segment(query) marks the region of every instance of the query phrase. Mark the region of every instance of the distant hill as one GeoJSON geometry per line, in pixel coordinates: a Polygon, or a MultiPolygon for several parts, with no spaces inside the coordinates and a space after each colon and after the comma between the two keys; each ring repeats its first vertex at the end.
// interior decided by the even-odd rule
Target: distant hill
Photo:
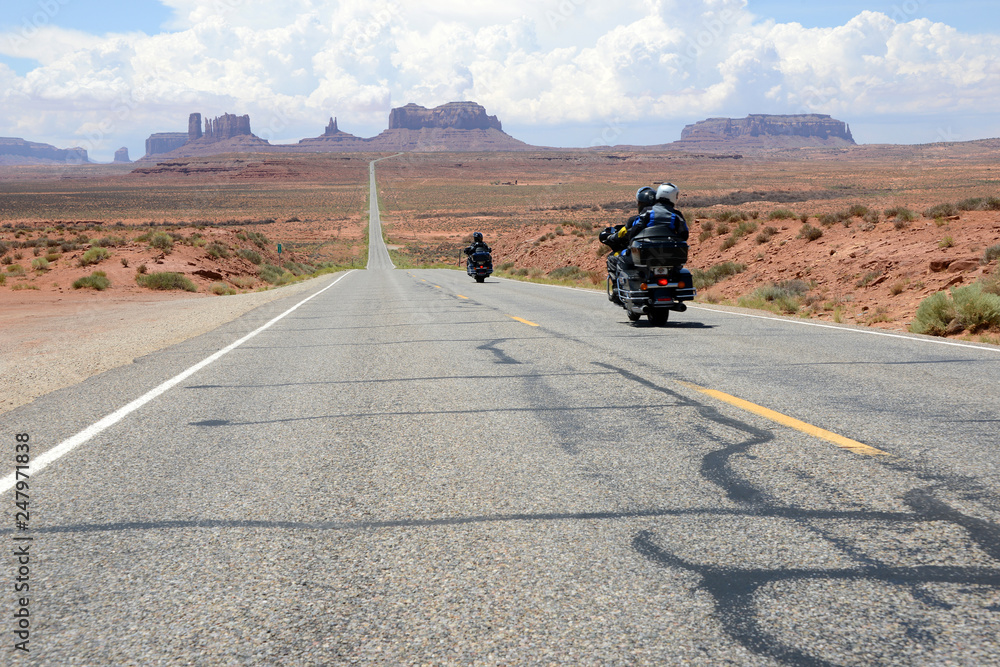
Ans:
{"type": "Polygon", "coordinates": [[[711,118],[684,127],[680,140],[668,145],[672,148],[707,150],[725,150],[759,148],[839,147],[856,145],[848,125],[825,114],[774,115],[752,114],[743,119],[711,118]]]}
{"type": "Polygon", "coordinates": [[[33,142],[18,138],[10,138],[0,137],[0,164],[85,164],[90,162],[87,151],[81,148],[60,149],[48,144],[33,142]]]}

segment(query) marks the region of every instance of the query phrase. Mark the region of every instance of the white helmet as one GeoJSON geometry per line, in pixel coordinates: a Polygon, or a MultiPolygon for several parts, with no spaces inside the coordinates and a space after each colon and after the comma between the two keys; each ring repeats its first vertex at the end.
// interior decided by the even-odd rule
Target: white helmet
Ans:
{"type": "Polygon", "coordinates": [[[656,198],[659,200],[668,200],[673,204],[677,203],[679,192],[678,188],[674,184],[667,182],[658,186],[656,193],[656,198]]]}

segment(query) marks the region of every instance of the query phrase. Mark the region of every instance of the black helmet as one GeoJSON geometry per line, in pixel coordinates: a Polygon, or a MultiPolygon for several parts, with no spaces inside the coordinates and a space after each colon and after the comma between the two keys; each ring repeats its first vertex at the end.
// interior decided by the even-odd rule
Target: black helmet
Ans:
{"type": "Polygon", "coordinates": [[[473,235],[473,241],[476,242],[481,242],[483,241],[483,237],[482,233],[476,231],[473,235]]]}
{"type": "Polygon", "coordinates": [[[637,191],[636,196],[637,207],[640,211],[654,205],[656,201],[656,192],[652,187],[644,186],[637,191]]]}

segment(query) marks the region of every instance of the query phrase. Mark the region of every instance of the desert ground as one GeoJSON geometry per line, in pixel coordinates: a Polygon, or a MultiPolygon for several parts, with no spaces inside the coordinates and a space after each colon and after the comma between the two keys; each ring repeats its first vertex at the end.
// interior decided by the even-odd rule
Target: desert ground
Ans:
{"type": "MultiPolygon", "coordinates": [[[[622,223],[632,212],[637,187],[670,180],[682,190],[679,205],[691,227],[689,267],[698,272],[701,301],[770,309],[783,314],[906,331],[922,301],[941,290],[977,283],[996,285],[1000,226],[1000,139],[960,144],[781,150],[723,154],[620,150],[506,153],[340,154],[238,154],[170,160],[158,164],[0,167],[0,335],[7,360],[46,348],[53,359],[74,354],[71,343],[57,350],[41,323],[85,331],[150,324],[150,316],[128,316],[128,308],[166,313],[165,304],[221,299],[243,299],[314,274],[365,264],[368,162],[375,159],[383,227],[397,266],[460,266],[460,250],[478,230],[493,247],[498,274],[523,279],[551,280],[604,290],[604,247],[596,238],[601,228],[622,223]],[[183,289],[151,289],[148,275],[178,274],[192,281],[183,289]],[[775,298],[760,287],[784,288],[790,298],[775,298]],[[118,325],[98,324],[102,312],[115,313],[118,325]]],[[[952,336],[1000,345],[1000,328],[948,332],[952,336]]],[[[7,394],[0,409],[24,402],[7,394]]],[[[33,392],[52,388],[43,382],[33,392]]]]}

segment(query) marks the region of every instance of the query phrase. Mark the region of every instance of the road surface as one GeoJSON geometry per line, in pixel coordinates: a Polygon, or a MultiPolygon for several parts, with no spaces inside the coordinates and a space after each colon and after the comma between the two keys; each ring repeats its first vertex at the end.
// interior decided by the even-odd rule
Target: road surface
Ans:
{"type": "Polygon", "coordinates": [[[8,471],[14,471],[18,433],[28,436],[30,517],[16,525],[15,490],[6,485],[7,523],[0,532],[8,555],[27,547],[26,565],[7,558],[4,661],[37,664],[689,664],[718,665],[995,664],[1000,661],[1000,397],[1000,349],[700,307],[673,316],[668,327],[633,326],[601,293],[491,279],[480,285],[458,270],[392,270],[374,216],[370,268],[318,279],[312,291],[268,304],[225,326],[0,416],[8,471]],[[19,572],[31,586],[25,601],[12,589],[19,572]],[[16,631],[28,632],[30,655],[19,655],[16,631]]]}

